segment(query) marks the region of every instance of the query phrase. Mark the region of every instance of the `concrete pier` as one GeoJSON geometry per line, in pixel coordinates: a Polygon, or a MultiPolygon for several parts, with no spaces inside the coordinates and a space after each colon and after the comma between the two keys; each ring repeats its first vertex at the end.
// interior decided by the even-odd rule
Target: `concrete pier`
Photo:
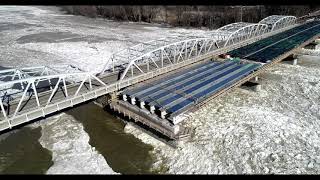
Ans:
{"type": "Polygon", "coordinates": [[[254,86],[253,89],[255,92],[260,92],[262,88],[261,85],[262,84],[258,84],[254,86]]]}
{"type": "Polygon", "coordinates": [[[298,59],[294,59],[292,63],[292,65],[297,65],[298,63],[298,59]]]}

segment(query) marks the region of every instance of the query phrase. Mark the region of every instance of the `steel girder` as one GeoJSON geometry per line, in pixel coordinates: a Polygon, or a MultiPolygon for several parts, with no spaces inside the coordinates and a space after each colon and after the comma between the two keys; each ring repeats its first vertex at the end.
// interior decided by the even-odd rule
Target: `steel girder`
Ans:
{"type": "Polygon", "coordinates": [[[265,24],[269,26],[270,31],[271,31],[283,28],[288,26],[293,25],[296,23],[297,18],[294,16],[276,15],[272,15],[263,19],[258,23],[263,24],[265,24]]]}
{"type": "Polygon", "coordinates": [[[114,72],[117,70],[124,68],[124,66],[128,64],[131,60],[144,55],[144,54],[148,53],[153,50],[167,45],[170,44],[184,40],[190,38],[190,36],[186,37],[187,36],[170,36],[162,38],[155,40],[153,40],[141,43],[138,44],[128,48],[120,50],[120,51],[113,53],[111,57],[107,62],[103,68],[101,72],[101,73],[105,73],[105,71],[114,72]]]}
{"type": "Polygon", "coordinates": [[[60,64],[62,65],[46,66],[31,67],[17,68],[0,70],[0,81],[6,81],[25,78],[38,76],[49,75],[64,73],[81,72],[82,70],[72,65],[66,64],[68,65],[66,65],[60,64]]]}
{"type": "Polygon", "coordinates": [[[15,69],[9,69],[0,71],[0,77],[4,80],[0,84],[0,115],[4,116],[3,120],[7,120],[11,127],[9,120],[15,117],[24,107],[29,101],[32,96],[35,100],[33,105],[39,108],[48,106],[56,94],[60,89],[63,93],[64,98],[80,96],[84,88],[90,91],[95,86],[107,86],[104,82],[94,75],[97,72],[83,72],[73,66],[68,65],[66,66],[55,66],[61,69],[55,69],[51,67],[42,66],[38,67],[15,69]],[[41,94],[41,101],[39,95],[39,94],[41,94]]]}
{"type": "MultiPolygon", "coordinates": [[[[272,26],[271,31],[295,23],[296,18],[292,16],[271,16],[264,19],[257,24],[253,23],[246,23],[242,22],[229,24],[214,31],[208,32],[204,37],[192,36],[171,36],[159,39],[141,43],[113,54],[100,73],[121,71],[120,81],[129,75],[131,70],[131,77],[134,71],[143,73],[152,71],[165,66],[165,64],[174,64],[206,54],[219,48],[231,45],[263,34],[269,31],[268,25],[272,26]]],[[[14,116],[23,108],[21,104],[25,102],[25,98],[33,96],[35,100],[35,106],[40,107],[48,107],[59,88],[63,92],[65,98],[79,96],[84,92],[80,89],[89,84],[89,88],[85,87],[90,91],[95,86],[107,86],[104,82],[95,75],[98,72],[83,72],[80,69],[70,65],[64,65],[60,66],[45,66],[26,68],[0,70],[0,105],[1,113],[5,120],[14,116]],[[8,114],[7,105],[13,101],[15,102],[16,108],[12,114],[8,114]],[[42,82],[47,82],[47,88],[44,92],[40,90],[42,82]],[[43,97],[43,93],[48,94],[43,97]],[[69,88],[73,88],[71,92],[69,88]],[[41,97],[39,101],[39,93],[41,97]]]]}
{"type": "Polygon", "coordinates": [[[192,38],[164,44],[158,46],[154,46],[154,49],[145,52],[133,57],[127,61],[126,66],[120,78],[120,81],[126,77],[129,70],[131,71],[131,76],[133,76],[133,72],[136,68],[141,73],[149,72],[151,66],[156,68],[160,68],[164,67],[166,63],[173,64],[198,56],[205,54],[213,50],[218,48],[217,41],[217,37],[204,37],[200,38],[192,38]],[[146,65],[146,68],[144,70],[140,65],[146,65]]]}
{"type": "Polygon", "coordinates": [[[243,22],[236,22],[238,23],[234,23],[226,25],[217,29],[217,32],[225,33],[229,34],[227,38],[223,47],[230,45],[249,39],[263,34],[267,32],[268,32],[268,26],[264,24],[249,23],[243,22]]]}
{"type": "Polygon", "coordinates": [[[108,72],[115,72],[116,70],[123,71],[119,80],[121,80],[128,76],[128,72],[131,71],[131,76],[133,76],[135,69],[142,73],[149,72],[151,66],[158,68],[163,68],[165,63],[175,64],[181,61],[208,53],[220,47],[219,46],[223,47],[243,41],[267,32],[267,25],[263,24],[245,23],[241,22],[239,23],[235,23],[224,26],[214,31],[209,32],[205,37],[177,36],[166,37],[161,39],[144,42],[118,52],[114,53],[105,65],[100,73],[101,74],[108,72]],[[148,66],[144,70],[140,65],[143,64],[148,66]]]}

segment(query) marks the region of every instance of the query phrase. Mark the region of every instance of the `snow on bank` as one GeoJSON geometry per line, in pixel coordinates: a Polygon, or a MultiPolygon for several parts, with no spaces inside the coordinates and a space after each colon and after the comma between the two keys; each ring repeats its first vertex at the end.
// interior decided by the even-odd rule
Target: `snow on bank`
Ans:
{"type": "MultiPolygon", "coordinates": [[[[191,118],[187,122],[188,126],[196,128],[195,136],[191,142],[182,144],[180,149],[174,149],[164,146],[154,145],[159,157],[163,157],[169,168],[169,173],[205,174],[248,173],[292,173],[296,174],[305,173],[318,174],[320,170],[320,95],[320,61],[318,66],[308,67],[280,64],[270,69],[262,75],[262,91],[258,93],[239,88],[225,95],[218,98],[196,112],[191,114],[191,118]]],[[[142,140],[146,143],[151,143],[145,136],[142,140]]],[[[139,139],[139,133],[134,133],[139,139]]]]}
{"type": "MultiPolygon", "coordinates": [[[[122,22],[116,22],[99,18],[95,19],[78,16],[68,15],[64,15],[55,8],[51,7],[13,6],[0,6],[0,13],[1,17],[0,38],[0,66],[8,67],[45,66],[64,64],[72,64],[86,70],[101,70],[111,54],[120,50],[141,42],[147,41],[164,37],[170,35],[200,35],[207,31],[201,30],[157,27],[150,24],[145,24],[122,22]]],[[[69,116],[63,113],[59,118],[51,118],[41,121],[42,131],[43,134],[40,141],[43,146],[53,152],[53,158],[54,164],[48,171],[49,174],[56,173],[112,173],[112,171],[101,155],[90,147],[88,134],[84,131],[82,125],[77,122],[69,116]]],[[[37,127],[39,123],[33,123],[30,127],[37,127]]]]}
{"type": "Polygon", "coordinates": [[[52,155],[54,164],[48,169],[47,174],[117,174],[109,166],[102,155],[89,145],[89,138],[88,134],[84,130],[82,124],[78,122],[70,115],[63,114],[59,116],[46,119],[46,121],[41,121],[42,133],[40,140],[39,140],[42,146],[52,151],[52,155]]]}
{"type": "MultiPolygon", "coordinates": [[[[279,65],[267,71],[262,78],[262,92],[256,93],[239,88],[211,102],[207,106],[192,114],[187,125],[196,128],[196,133],[193,141],[182,145],[180,149],[174,149],[149,140],[146,135],[135,131],[126,130],[136,135],[142,140],[153,145],[160,161],[164,161],[170,169],[168,173],[312,173],[319,173],[320,156],[319,127],[320,112],[319,105],[320,100],[319,67],[313,66],[308,67],[284,65],[279,65]]],[[[100,69],[109,56],[116,51],[136,43],[176,34],[190,34],[200,35],[207,31],[188,29],[155,27],[133,23],[116,22],[75,16],[54,16],[54,12],[46,13],[34,7],[9,7],[11,13],[8,13],[6,7],[0,7],[1,18],[0,22],[24,28],[13,28],[1,31],[0,64],[5,66],[44,65],[71,63],[89,70],[100,69]],[[26,41],[22,44],[17,43],[17,39],[32,35],[36,35],[43,32],[68,32],[79,35],[77,41],[73,40],[67,41],[57,37],[57,41],[43,42],[26,41]],[[92,43],[87,40],[85,36],[97,36],[106,41],[92,43]],[[28,23],[22,25],[17,23],[28,23]]],[[[55,165],[47,173],[77,173],[82,170],[88,173],[109,171],[107,164],[97,152],[92,150],[88,142],[88,136],[77,122],[70,120],[70,116],[64,114],[57,120],[42,121],[43,133],[41,144],[53,151],[55,165]],[[104,165],[105,169],[100,168],[104,165]]]]}
{"type": "Polygon", "coordinates": [[[5,24],[5,28],[0,30],[0,35],[1,44],[0,52],[3,56],[0,59],[0,64],[7,66],[26,66],[47,65],[63,63],[64,64],[68,63],[79,66],[83,69],[90,71],[91,70],[102,69],[112,54],[122,49],[127,48],[138,43],[152,40],[174,35],[186,35],[201,36],[207,33],[207,30],[203,30],[176,28],[159,27],[155,25],[148,24],[121,22],[116,22],[98,18],[94,19],[78,16],[50,16],[56,14],[62,14],[62,12],[56,12],[52,10],[43,10],[47,7],[23,7],[25,6],[11,7],[4,6],[0,8],[1,17],[0,22],[5,24]]]}

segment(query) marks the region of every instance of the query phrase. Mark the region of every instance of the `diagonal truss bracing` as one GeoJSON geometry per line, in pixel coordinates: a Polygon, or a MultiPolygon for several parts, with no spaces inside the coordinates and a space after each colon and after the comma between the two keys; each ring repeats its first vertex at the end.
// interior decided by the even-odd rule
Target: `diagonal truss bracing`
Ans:
{"type": "Polygon", "coordinates": [[[0,78],[4,81],[0,83],[0,107],[2,119],[8,122],[9,126],[12,127],[9,119],[13,119],[21,112],[31,109],[45,107],[56,101],[63,99],[73,98],[79,96],[83,93],[93,90],[95,88],[107,86],[106,84],[91,72],[82,72],[80,69],[70,65],[62,65],[64,66],[46,67],[39,67],[15,69],[9,69],[0,71],[0,78]]]}
{"type": "Polygon", "coordinates": [[[145,73],[159,68],[163,68],[165,64],[173,64],[207,54],[222,47],[230,46],[243,41],[263,34],[268,32],[268,26],[264,24],[258,24],[241,22],[239,23],[235,23],[224,26],[214,31],[210,31],[206,36],[199,37],[195,36],[173,36],[147,42],[144,42],[118,52],[114,53],[105,65],[100,74],[103,74],[109,72],[121,71],[120,81],[127,77],[131,77],[138,73],[145,73]]]}
{"type": "Polygon", "coordinates": [[[268,25],[268,27],[271,31],[283,28],[289,26],[294,25],[296,22],[297,18],[294,16],[276,15],[272,15],[263,19],[258,23],[260,24],[264,24],[268,25]]]}
{"type": "Polygon", "coordinates": [[[266,18],[258,24],[240,22],[227,25],[213,31],[208,31],[205,36],[171,36],[138,44],[129,48],[124,49],[113,54],[100,72],[86,72],[76,67],[70,65],[50,66],[29,67],[0,70],[0,130],[23,123],[34,119],[86,101],[120,89],[164,73],[176,68],[183,67],[183,64],[187,64],[191,62],[195,62],[202,58],[207,58],[217,52],[223,52],[230,47],[234,48],[240,44],[246,43],[268,32],[276,33],[278,29],[292,25],[295,23],[294,17],[277,17],[273,16],[273,18],[266,18]]]}

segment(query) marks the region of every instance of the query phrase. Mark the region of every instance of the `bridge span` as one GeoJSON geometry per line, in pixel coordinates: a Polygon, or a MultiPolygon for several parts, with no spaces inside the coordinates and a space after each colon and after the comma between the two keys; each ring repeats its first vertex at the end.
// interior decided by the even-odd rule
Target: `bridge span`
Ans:
{"type": "Polygon", "coordinates": [[[0,107],[1,111],[0,120],[0,131],[8,129],[46,116],[81,103],[103,97],[108,94],[121,95],[120,100],[108,101],[110,108],[145,124],[173,139],[183,136],[186,130],[180,126],[182,121],[178,116],[189,109],[196,107],[238,86],[256,76],[270,66],[295,53],[297,49],[303,47],[318,38],[320,34],[320,24],[318,20],[307,22],[297,23],[296,18],[292,16],[270,16],[257,23],[233,23],[210,32],[205,36],[200,37],[180,36],[173,36],[142,43],[115,53],[111,57],[100,71],[92,72],[86,72],[71,65],[29,67],[13,69],[0,70],[0,107]],[[234,61],[230,60],[216,61],[215,57],[226,53],[244,60],[234,61]]]}

